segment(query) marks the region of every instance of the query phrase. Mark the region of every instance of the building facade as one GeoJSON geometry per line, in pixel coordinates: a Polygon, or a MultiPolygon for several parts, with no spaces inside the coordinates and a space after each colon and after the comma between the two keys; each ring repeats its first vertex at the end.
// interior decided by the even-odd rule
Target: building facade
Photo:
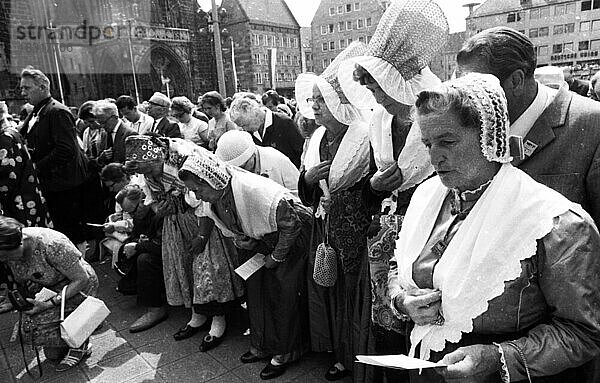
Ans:
{"type": "Polygon", "coordinates": [[[314,72],[314,67],[313,54],[311,32],[311,27],[301,27],[301,42],[302,72],[314,72]]]}
{"type": "Polygon", "coordinates": [[[467,33],[471,35],[488,28],[496,26],[506,26],[516,29],[530,37],[536,48],[538,66],[550,65],[559,66],[573,66],[576,76],[583,78],[588,78],[600,68],[600,0],[576,0],[564,1],[556,0],[552,1],[546,0],[488,0],[476,9],[467,19],[467,33]]]}
{"type": "Polygon", "coordinates": [[[357,40],[368,43],[376,29],[379,21],[390,1],[370,0],[353,1],[345,0],[322,0],[316,12],[311,24],[314,72],[320,74],[331,62],[334,58],[352,42],[357,40]]]}
{"type": "Polygon", "coordinates": [[[78,105],[86,101],[128,94],[141,101],[146,100],[156,91],[168,92],[170,96],[183,95],[195,100],[199,94],[215,88],[216,78],[210,40],[197,31],[204,21],[196,13],[197,3],[193,0],[159,0],[139,1],[117,0],[0,0],[0,46],[4,60],[0,73],[3,80],[0,86],[0,97],[10,103],[12,111],[24,102],[18,91],[19,73],[24,66],[31,65],[45,72],[51,78],[53,95],[68,105],[78,105]]]}
{"type": "Polygon", "coordinates": [[[443,81],[450,80],[456,68],[457,64],[456,57],[466,39],[467,33],[464,31],[455,33],[449,34],[448,39],[445,45],[431,61],[429,66],[433,73],[439,77],[443,81]]]}
{"type": "Polygon", "coordinates": [[[231,39],[228,44],[224,44],[224,62],[227,91],[228,95],[239,90],[261,93],[269,89],[275,89],[279,93],[288,97],[293,97],[295,79],[302,71],[300,26],[288,7],[284,0],[224,0],[222,5],[227,11],[227,16],[221,27],[226,28],[231,39]],[[232,49],[235,62],[235,72],[232,60],[232,49]]]}

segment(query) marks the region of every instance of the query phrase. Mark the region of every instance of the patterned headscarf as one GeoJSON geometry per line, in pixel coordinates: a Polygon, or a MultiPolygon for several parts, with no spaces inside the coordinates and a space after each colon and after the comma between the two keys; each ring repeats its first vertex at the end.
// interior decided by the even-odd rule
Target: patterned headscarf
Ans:
{"type": "Polygon", "coordinates": [[[231,178],[231,175],[227,165],[216,157],[215,155],[207,151],[191,154],[186,160],[180,170],[181,171],[188,171],[209,184],[214,190],[222,190],[227,186],[231,178]]]}
{"type": "Polygon", "coordinates": [[[471,73],[462,77],[446,82],[445,85],[458,90],[468,96],[478,114],[481,126],[481,148],[484,155],[488,161],[493,162],[507,163],[511,161],[509,142],[509,121],[506,97],[498,79],[494,76],[489,74],[471,73]]]}
{"type": "Polygon", "coordinates": [[[140,163],[144,163],[164,161],[165,155],[165,150],[159,143],[154,141],[152,137],[141,135],[134,135],[128,137],[125,141],[126,162],[133,161],[140,163]]]}

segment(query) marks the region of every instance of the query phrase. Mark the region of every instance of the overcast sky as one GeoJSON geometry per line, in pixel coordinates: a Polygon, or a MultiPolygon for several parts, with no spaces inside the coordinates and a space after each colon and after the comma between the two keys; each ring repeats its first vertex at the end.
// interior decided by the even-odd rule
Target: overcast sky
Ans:
{"type": "MultiPolygon", "coordinates": [[[[465,30],[465,19],[468,14],[468,10],[461,5],[472,1],[466,0],[436,0],[436,1],[444,11],[449,23],[451,33],[465,30]]],[[[294,14],[301,26],[309,26],[319,4],[321,0],[285,0],[291,10],[294,14]]]]}

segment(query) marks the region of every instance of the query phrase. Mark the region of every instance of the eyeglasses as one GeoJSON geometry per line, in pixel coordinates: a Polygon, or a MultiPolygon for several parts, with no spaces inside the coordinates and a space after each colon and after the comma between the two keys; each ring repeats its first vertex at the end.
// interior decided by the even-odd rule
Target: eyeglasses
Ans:
{"type": "Polygon", "coordinates": [[[312,97],[306,99],[306,102],[312,105],[312,104],[316,103],[320,106],[321,106],[325,105],[325,101],[323,97],[321,96],[319,96],[314,98],[312,97]]]}

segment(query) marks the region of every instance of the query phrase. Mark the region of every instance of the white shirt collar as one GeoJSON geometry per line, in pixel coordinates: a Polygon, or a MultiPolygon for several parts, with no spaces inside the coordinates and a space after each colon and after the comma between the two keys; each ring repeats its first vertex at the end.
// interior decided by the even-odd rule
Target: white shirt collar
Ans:
{"type": "Polygon", "coordinates": [[[265,113],[265,120],[263,128],[262,126],[262,131],[255,131],[253,136],[257,137],[262,143],[262,138],[264,137],[266,130],[269,127],[273,124],[273,112],[266,108],[264,109],[265,113]]]}
{"type": "Polygon", "coordinates": [[[536,81],[538,91],[534,100],[531,104],[519,118],[510,125],[510,135],[515,136],[526,137],[529,132],[537,120],[548,106],[552,103],[558,91],[548,87],[536,81]]]}

